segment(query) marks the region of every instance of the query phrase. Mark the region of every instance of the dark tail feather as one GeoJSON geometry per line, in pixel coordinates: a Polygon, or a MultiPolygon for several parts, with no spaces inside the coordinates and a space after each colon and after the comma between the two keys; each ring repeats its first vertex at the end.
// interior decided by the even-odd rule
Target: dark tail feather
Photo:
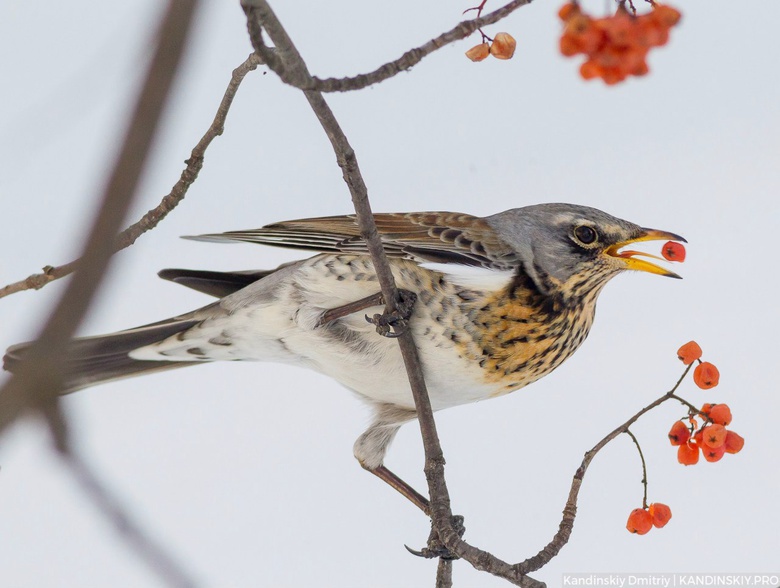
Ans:
{"type": "MultiPolygon", "coordinates": [[[[70,356],[67,361],[66,375],[62,393],[64,394],[109,381],[191,365],[203,362],[184,362],[144,361],[132,359],[128,355],[131,351],[162,340],[190,328],[200,321],[173,319],[107,335],[88,337],[73,340],[68,350],[70,356]]],[[[3,359],[4,370],[14,373],[23,361],[31,343],[22,343],[10,347],[3,359]]]]}
{"type": "Polygon", "coordinates": [[[162,278],[206,294],[220,298],[227,296],[273,273],[288,264],[284,264],[279,268],[268,270],[257,270],[226,272],[180,269],[165,269],[158,272],[158,276],[162,278]]]}

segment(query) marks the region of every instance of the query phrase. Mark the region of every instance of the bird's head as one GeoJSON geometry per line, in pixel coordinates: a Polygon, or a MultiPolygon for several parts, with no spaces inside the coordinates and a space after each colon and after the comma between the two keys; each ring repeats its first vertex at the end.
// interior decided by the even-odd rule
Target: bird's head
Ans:
{"type": "Polygon", "coordinates": [[[615,217],[593,208],[578,205],[554,203],[537,205],[509,210],[485,219],[516,253],[525,272],[544,294],[559,294],[565,297],[581,297],[589,293],[597,293],[610,278],[624,270],[636,270],[669,277],[680,278],[674,272],[640,257],[662,259],[651,254],[625,249],[629,245],[643,241],[658,240],[686,241],[682,237],[670,232],[645,228],[615,217]]]}

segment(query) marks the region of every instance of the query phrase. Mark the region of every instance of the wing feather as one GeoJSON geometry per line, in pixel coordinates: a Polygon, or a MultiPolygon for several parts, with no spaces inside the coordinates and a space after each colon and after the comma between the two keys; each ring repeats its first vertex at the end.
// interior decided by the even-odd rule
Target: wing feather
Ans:
{"type": "MultiPolygon", "coordinates": [[[[421,212],[417,213],[377,213],[374,217],[386,254],[391,257],[438,263],[452,263],[503,270],[511,269],[519,265],[518,257],[511,247],[501,240],[485,219],[462,213],[446,212],[421,212]]],[[[235,231],[218,234],[208,234],[190,238],[209,241],[235,241],[322,252],[367,254],[367,249],[354,215],[337,216],[302,219],[271,224],[258,229],[235,231]]]]}

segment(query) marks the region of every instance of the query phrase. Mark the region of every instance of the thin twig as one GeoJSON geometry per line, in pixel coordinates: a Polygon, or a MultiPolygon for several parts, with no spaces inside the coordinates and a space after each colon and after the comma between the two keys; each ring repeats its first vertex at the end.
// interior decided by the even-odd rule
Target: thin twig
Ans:
{"type": "Polygon", "coordinates": [[[573,478],[566,504],[563,512],[564,516],[559,526],[559,530],[550,542],[536,555],[514,566],[518,573],[530,573],[542,567],[552,559],[568,541],[576,515],[577,500],[579,491],[586,472],[594,457],[610,442],[623,433],[644,414],[669,400],[676,399],[675,393],[691,369],[689,365],[670,391],[639,411],[624,423],[615,429],[606,436],[589,451],[585,455],[573,478]]]}
{"type": "MultiPolygon", "coordinates": [[[[485,26],[498,22],[519,8],[531,3],[533,0],[512,0],[502,7],[484,16],[461,22],[453,28],[420,46],[407,51],[400,57],[379,67],[371,72],[350,77],[320,79],[301,68],[289,67],[289,63],[283,60],[287,67],[281,65],[279,61],[269,57],[268,52],[274,51],[267,47],[258,50],[272,70],[286,83],[299,89],[323,92],[342,92],[358,90],[386,80],[417,65],[425,57],[447,45],[465,38],[485,26]]],[[[281,47],[275,42],[276,47],[281,47]]]]}
{"type": "MultiPolygon", "coordinates": [[[[227,115],[239,86],[246,75],[262,63],[256,54],[252,53],[240,66],[233,70],[231,80],[225,92],[214,119],[209,128],[192,151],[180,178],[167,195],[163,197],[159,205],[145,213],[139,221],[129,226],[118,235],[115,241],[113,252],[119,251],[130,246],[144,233],[156,227],[184,198],[188,190],[197,178],[203,165],[205,153],[212,141],[223,133],[227,115]]],[[[53,281],[69,275],[77,269],[80,259],[55,267],[45,266],[42,273],[34,274],[24,279],[0,288],[0,298],[22,291],[41,288],[53,281]]]]}
{"type": "Polygon", "coordinates": [[[643,475],[642,477],[643,491],[643,498],[642,507],[646,509],[647,507],[647,496],[648,482],[646,462],[639,442],[635,435],[628,429],[624,432],[631,438],[638,451],[640,457],[643,475]]]}

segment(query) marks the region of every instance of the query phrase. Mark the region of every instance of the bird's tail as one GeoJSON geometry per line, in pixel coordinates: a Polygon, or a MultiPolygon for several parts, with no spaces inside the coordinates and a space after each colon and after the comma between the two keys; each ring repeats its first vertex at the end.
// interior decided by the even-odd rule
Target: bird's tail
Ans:
{"type": "MultiPolygon", "coordinates": [[[[61,394],[64,394],[113,380],[186,366],[201,362],[135,360],[128,355],[132,351],[141,347],[158,342],[192,327],[200,321],[196,320],[177,318],[111,334],[74,339],[68,347],[64,382],[61,394]]],[[[22,343],[10,347],[3,358],[3,368],[12,373],[16,372],[24,362],[32,343],[22,343]]]]}

